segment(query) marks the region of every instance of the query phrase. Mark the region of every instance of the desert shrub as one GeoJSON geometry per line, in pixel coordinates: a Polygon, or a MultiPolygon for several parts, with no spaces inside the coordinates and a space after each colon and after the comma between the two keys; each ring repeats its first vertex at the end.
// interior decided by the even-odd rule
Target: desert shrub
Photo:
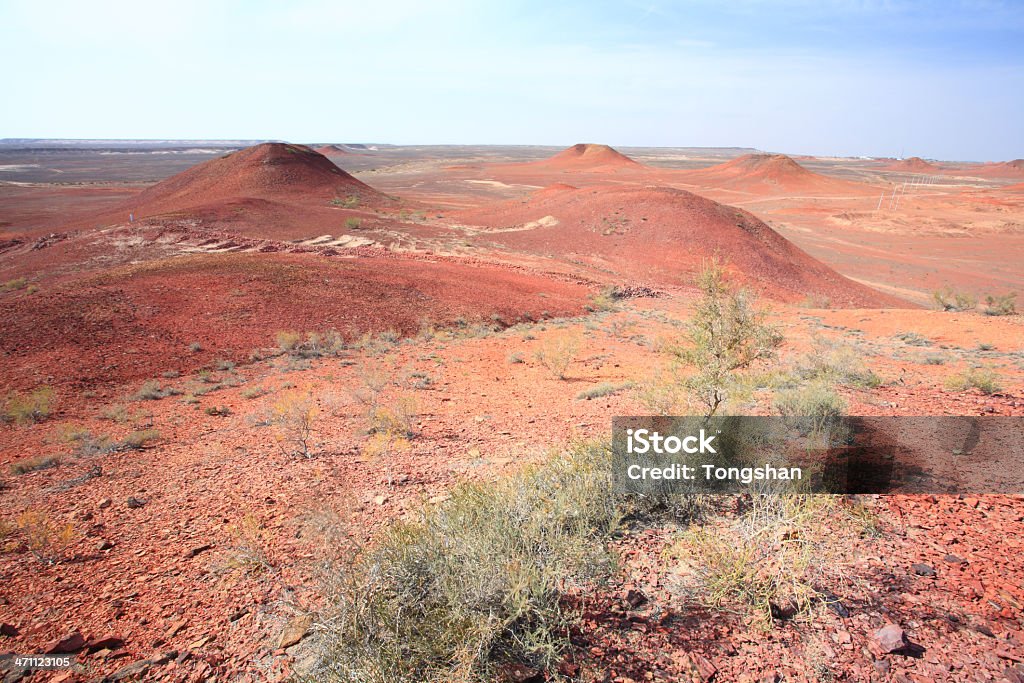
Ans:
{"type": "Polygon", "coordinates": [[[24,539],[25,544],[29,551],[39,560],[47,564],[53,564],[66,558],[66,550],[75,538],[76,534],[74,527],[71,523],[60,523],[52,520],[46,512],[37,510],[27,510],[16,518],[17,527],[24,539]]]}
{"type": "Polygon", "coordinates": [[[135,450],[141,450],[154,441],[158,440],[160,435],[158,431],[154,429],[143,429],[133,431],[129,433],[122,439],[116,442],[114,450],[122,451],[135,450]]]}
{"type": "Polygon", "coordinates": [[[78,457],[89,457],[113,452],[118,449],[118,443],[106,435],[94,435],[90,432],[86,431],[74,439],[75,447],[74,454],[78,457]]]}
{"type": "Polygon", "coordinates": [[[358,207],[360,203],[359,197],[355,195],[350,195],[344,198],[336,197],[331,200],[331,204],[339,207],[353,209],[358,207]]]}
{"type": "Polygon", "coordinates": [[[369,412],[371,433],[380,433],[407,438],[414,437],[418,406],[415,397],[409,396],[399,396],[394,400],[386,404],[378,403],[372,406],[369,412]]]}
{"type": "Polygon", "coordinates": [[[628,382],[616,383],[604,382],[584,390],[577,394],[576,400],[589,400],[606,396],[612,395],[631,388],[634,386],[633,382],[628,382]]]}
{"type": "Polygon", "coordinates": [[[275,335],[275,341],[279,350],[283,352],[289,352],[295,349],[301,343],[302,337],[300,333],[293,331],[278,331],[275,335]]]}
{"type": "Polygon", "coordinates": [[[269,393],[269,390],[264,387],[253,386],[245,388],[241,392],[241,396],[246,399],[253,399],[258,398],[269,393]]]}
{"type": "Polygon", "coordinates": [[[241,570],[247,574],[260,573],[274,569],[269,550],[271,546],[271,531],[252,513],[246,513],[237,523],[230,526],[228,532],[231,543],[227,560],[228,567],[241,570]]]}
{"type": "Polygon", "coordinates": [[[895,335],[895,337],[908,345],[921,347],[926,346],[930,346],[934,343],[927,338],[915,332],[903,332],[895,335]]]}
{"type": "Polygon", "coordinates": [[[772,358],[783,339],[776,329],[764,322],[764,313],[757,307],[750,292],[736,288],[727,280],[724,268],[718,260],[711,260],[701,271],[697,282],[701,295],[689,323],[686,337],[687,345],[675,351],[681,359],[696,367],[696,372],[685,380],[685,386],[703,410],[706,416],[714,416],[738,386],[739,375],[756,361],[772,358]]]}
{"type": "Polygon", "coordinates": [[[860,354],[852,346],[839,342],[833,342],[818,338],[813,343],[811,352],[797,362],[795,371],[801,379],[808,380],[820,379],[828,383],[842,384],[866,388],[875,388],[882,384],[881,378],[866,366],[860,354]]]}
{"type": "Polygon", "coordinates": [[[521,364],[525,362],[525,361],[521,353],[513,351],[508,354],[507,359],[508,364],[521,364]]]}
{"type": "Polygon", "coordinates": [[[962,292],[956,292],[949,288],[934,291],[932,296],[935,303],[939,310],[950,312],[960,312],[974,310],[977,304],[977,298],[970,294],[962,292]]]}
{"type": "Polygon", "coordinates": [[[202,351],[203,347],[199,342],[191,342],[188,347],[191,352],[196,353],[202,351]]]}
{"type": "Polygon", "coordinates": [[[313,457],[313,438],[318,411],[311,394],[295,391],[289,391],[278,398],[271,408],[269,421],[276,429],[276,436],[279,447],[285,455],[308,458],[313,457]]]}
{"type": "Polygon", "coordinates": [[[214,369],[220,371],[225,371],[230,372],[235,368],[235,364],[233,361],[225,359],[216,359],[213,363],[214,369]]]}
{"type": "Polygon", "coordinates": [[[386,469],[388,486],[393,485],[394,479],[390,463],[392,457],[410,452],[412,447],[409,437],[398,431],[391,431],[381,430],[373,433],[361,449],[363,456],[377,463],[383,462],[386,469]]]}
{"type": "Polygon", "coordinates": [[[497,483],[459,485],[444,504],[424,511],[421,521],[397,523],[371,548],[356,548],[330,572],[321,653],[312,675],[315,679],[373,683],[406,683],[497,680],[504,666],[519,664],[543,669],[555,664],[568,644],[568,628],[574,617],[562,600],[567,591],[584,590],[606,576],[612,565],[606,542],[619,523],[619,512],[611,492],[607,451],[599,446],[579,447],[544,464],[497,483]]]}
{"type": "Polygon", "coordinates": [[[825,495],[779,495],[768,492],[755,492],[743,513],[731,524],[716,526],[695,526],[682,535],[671,549],[669,555],[692,569],[688,588],[696,599],[713,608],[738,607],[749,610],[761,626],[769,627],[773,618],[794,616],[808,611],[830,593],[825,585],[830,580],[843,580],[846,567],[842,560],[843,542],[850,543],[849,532],[858,533],[857,518],[845,512],[837,498],[825,495]],[[830,520],[842,519],[845,533],[838,533],[830,520]]]}
{"type": "Polygon", "coordinates": [[[587,306],[587,310],[594,312],[605,312],[615,310],[622,297],[621,291],[617,288],[613,286],[606,286],[597,294],[591,297],[587,306]]]}
{"type": "Polygon", "coordinates": [[[946,362],[946,357],[939,355],[926,355],[923,360],[925,365],[944,365],[946,362]]]}
{"type": "Polygon", "coordinates": [[[53,389],[48,386],[43,386],[27,393],[12,392],[7,399],[4,414],[5,419],[20,424],[29,424],[43,421],[52,413],[55,396],[53,389]]]}
{"type": "Polygon", "coordinates": [[[148,400],[159,400],[170,394],[161,386],[160,383],[154,380],[150,380],[143,383],[143,385],[132,395],[132,399],[137,401],[148,400]]]}
{"type": "Polygon", "coordinates": [[[361,219],[354,217],[348,217],[345,222],[345,228],[352,230],[356,230],[360,229],[361,225],[361,219]]]}
{"type": "Polygon", "coordinates": [[[1003,316],[1016,314],[1016,293],[1012,292],[1004,295],[988,295],[985,300],[986,307],[984,313],[991,316],[1003,316]]]}
{"type": "Polygon", "coordinates": [[[25,277],[21,277],[9,280],[0,285],[0,291],[6,292],[19,290],[27,287],[28,283],[27,279],[25,277]]]}
{"type": "Polygon", "coordinates": [[[204,409],[205,414],[211,416],[226,417],[231,415],[231,409],[227,406],[210,406],[204,409]]]}
{"type": "Polygon", "coordinates": [[[951,391],[965,391],[972,388],[976,388],[984,394],[991,394],[999,392],[1002,388],[996,370],[986,367],[979,368],[969,368],[959,373],[952,375],[945,380],[945,387],[951,391]]]}
{"type": "Polygon", "coordinates": [[[580,342],[577,337],[563,334],[557,334],[547,338],[535,353],[535,359],[557,379],[565,379],[567,369],[574,359],[579,350],[580,342]]]}
{"type": "Polygon", "coordinates": [[[773,401],[775,409],[780,415],[798,419],[808,432],[822,433],[831,425],[836,423],[846,412],[846,402],[841,398],[824,379],[816,379],[809,382],[784,387],[775,392],[773,401]]]}
{"type": "Polygon", "coordinates": [[[35,471],[57,467],[61,462],[59,457],[55,455],[40,455],[19,460],[10,464],[10,470],[12,474],[19,475],[35,471]]]}

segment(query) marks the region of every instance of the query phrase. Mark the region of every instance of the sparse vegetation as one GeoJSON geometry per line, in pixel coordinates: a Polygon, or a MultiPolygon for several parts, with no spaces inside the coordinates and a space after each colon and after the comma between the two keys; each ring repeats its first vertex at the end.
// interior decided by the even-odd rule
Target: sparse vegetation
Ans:
{"type": "Polygon", "coordinates": [[[3,416],[5,420],[24,425],[43,421],[49,417],[53,409],[55,394],[52,388],[48,386],[41,386],[30,392],[26,393],[12,392],[7,398],[3,416]]]}
{"type": "Polygon", "coordinates": [[[977,305],[977,297],[967,293],[954,291],[950,288],[934,291],[932,296],[935,303],[939,310],[950,312],[958,312],[971,311],[975,309],[977,305]]]}
{"type": "Polygon", "coordinates": [[[606,450],[583,446],[544,465],[495,484],[461,484],[444,505],[427,510],[420,522],[396,524],[373,548],[355,547],[329,576],[330,606],[324,618],[325,650],[313,676],[366,683],[419,683],[423,681],[495,680],[504,665],[519,664],[543,669],[555,663],[568,644],[567,629],[573,618],[562,599],[567,591],[584,590],[609,573],[612,563],[604,544],[619,522],[619,512],[611,492],[606,450]]]}
{"type": "Polygon", "coordinates": [[[840,384],[865,388],[875,388],[882,384],[881,378],[865,365],[863,355],[851,346],[840,342],[816,338],[813,343],[811,352],[799,361],[795,370],[800,379],[807,380],[819,379],[830,384],[840,384]]]}
{"type": "Polygon", "coordinates": [[[137,401],[148,400],[159,400],[170,394],[161,386],[160,383],[154,380],[147,381],[133,394],[132,399],[137,401]]]}
{"type": "Polygon", "coordinates": [[[779,414],[786,417],[803,418],[806,422],[807,432],[821,432],[826,426],[842,417],[846,410],[846,402],[832,388],[826,380],[819,378],[806,383],[782,388],[776,392],[774,398],[774,407],[779,414]]]}
{"type": "Polygon", "coordinates": [[[10,468],[11,473],[15,475],[19,475],[35,471],[57,467],[61,461],[58,455],[39,455],[26,458],[11,463],[10,468]]]}
{"type": "Polygon", "coordinates": [[[535,359],[555,377],[560,380],[565,379],[567,370],[579,351],[580,343],[577,337],[565,334],[549,335],[535,354],[535,359]]]}
{"type": "Polygon", "coordinates": [[[1004,316],[1016,314],[1016,293],[1012,292],[1004,295],[988,295],[985,300],[985,305],[984,314],[992,316],[1004,316]]]}
{"type": "Polygon", "coordinates": [[[991,394],[999,392],[1002,388],[999,382],[997,373],[994,369],[986,367],[970,368],[946,378],[945,387],[951,391],[964,391],[974,388],[985,394],[991,394]]]}
{"type": "Polygon", "coordinates": [[[297,391],[289,391],[279,397],[272,407],[269,422],[275,427],[278,445],[285,455],[309,458],[313,457],[313,442],[314,426],[319,412],[311,395],[297,391]]]}
{"type": "Polygon", "coordinates": [[[16,518],[16,527],[23,537],[26,547],[37,559],[47,564],[53,564],[65,559],[68,546],[74,541],[76,534],[73,524],[69,523],[61,523],[54,520],[45,512],[40,510],[27,510],[16,518]]]}
{"type": "Polygon", "coordinates": [[[356,230],[360,229],[361,225],[361,219],[354,217],[350,217],[345,220],[345,225],[346,229],[352,230],[356,230]]]}
{"type": "Polygon", "coordinates": [[[613,395],[631,388],[634,386],[633,382],[612,383],[608,382],[604,382],[579,392],[576,397],[577,400],[591,400],[597,398],[613,395]]]}
{"type": "Polygon", "coordinates": [[[28,280],[24,277],[21,277],[9,280],[0,285],[0,291],[5,292],[15,291],[23,289],[28,286],[28,280]]]}
{"type": "Polygon", "coordinates": [[[711,260],[698,276],[698,286],[702,295],[688,325],[687,346],[674,350],[677,355],[698,370],[684,381],[686,387],[708,417],[714,416],[739,385],[739,373],[749,368],[754,362],[771,358],[782,339],[775,329],[764,322],[764,313],[755,306],[752,296],[744,290],[733,287],[727,279],[723,265],[717,260],[711,260]]]}

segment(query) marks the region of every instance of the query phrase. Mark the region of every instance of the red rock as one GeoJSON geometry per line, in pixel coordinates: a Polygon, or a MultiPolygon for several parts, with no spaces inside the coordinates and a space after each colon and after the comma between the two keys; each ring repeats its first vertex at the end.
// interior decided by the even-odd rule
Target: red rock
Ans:
{"type": "Polygon", "coordinates": [[[0,623],[0,635],[8,637],[14,637],[19,634],[19,630],[13,624],[5,623],[0,623]]]}
{"type": "Polygon", "coordinates": [[[288,624],[282,632],[279,642],[279,648],[284,649],[296,644],[306,635],[313,622],[313,616],[308,614],[294,617],[288,624]]]}
{"type": "Polygon", "coordinates": [[[895,624],[888,624],[876,631],[873,635],[874,642],[882,652],[886,654],[900,652],[908,646],[909,642],[903,629],[895,624]]]}
{"type": "Polygon", "coordinates": [[[44,648],[44,654],[61,654],[72,653],[82,649],[86,643],[85,639],[81,633],[74,632],[61,639],[52,642],[44,648]]]}
{"type": "Polygon", "coordinates": [[[100,638],[95,638],[90,640],[85,644],[85,648],[91,652],[105,649],[108,650],[115,650],[124,646],[125,640],[118,636],[108,636],[100,638]]]}

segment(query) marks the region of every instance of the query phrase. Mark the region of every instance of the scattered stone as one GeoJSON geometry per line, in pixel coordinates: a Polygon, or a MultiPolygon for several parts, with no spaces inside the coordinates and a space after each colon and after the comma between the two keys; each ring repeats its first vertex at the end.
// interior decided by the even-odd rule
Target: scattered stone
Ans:
{"type": "Polygon", "coordinates": [[[125,665],[102,680],[113,682],[143,676],[153,665],[153,660],[144,659],[125,665]]]}
{"type": "Polygon", "coordinates": [[[383,505],[388,501],[388,497],[384,495],[377,495],[374,499],[375,504],[379,505],[383,505]]]}
{"type": "Polygon", "coordinates": [[[148,501],[132,496],[127,499],[126,503],[128,508],[133,509],[137,509],[143,507],[148,501]]]}
{"type": "Polygon", "coordinates": [[[885,659],[880,659],[873,662],[873,667],[880,675],[884,676],[889,673],[891,668],[891,664],[889,660],[885,659]]]}
{"type": "Polygon", "coordinates": [[[936,575],[936,570],[930,565],[923,563],[916,563],[912,565],[912,570],[916,575],[932,577],[936,575]]]}
{"type": "Polygon", "coordinates": [[[230,615],[229,621],[233,622],[237,621],[250,612],[248,607],[242,607],[230,615]]]}
{"type": "Polygon", "coordinates": [[[111,541],[107,540],[101,540],[97,545],[97,549],[100,551],[104,551],[112,549],[114,545],[111,541]]]}
{"type": "Polygon", "coordinates": [[[512,663],[505,666],[502,671],[502,679],[508,683],[535,683],[543,680],[542,673],[538,670],[521,663],[512,663]]]}
{"type": "Polygon", "coordinates": [[[312,625],[313,621],[313,616],[308,614],[294,617],[288,624],[282,632],[279,643],[279,648],[284,649],[296,644],[304,637],[312,625]]]}
{"type": "Polygon", "coordinates": [[[0,635],[7,637],[15,637],[19,635],[19,630],[12,624],[4,622],[5,623],[0,623],[0,635]]]}
{"type": "Polygon", "coordinates": [[[125,642],[123,638],[116,636],[107,636],[107,637],[91,639],[85,644],[85,648],[91,652],[102,650],[114,650],[119,649],[124,646],[125,642]]]}
{"type": "Polygon", "coordinates": [[[630,589],[625,596],[625,601],[631,608],[636,609],[648,602],[648,598],[640,590],[630,589]]]}
{"type": "Polygon", "coordinates": [[[105,498],[100,501],[98,505],[99,509],[105,509],[111,506],[112,502],[111,498],[105,498]]]}
{"type": "Polygon", "coordinates": [[[80,632],[74,632],[60,639],[52,642],[44,648],[44,654],[63,654],[72,653],[82,649],[86,643],[85,639],[80,632]]]}
{"type": "Polygon", "coordinates": [[[968,564],[967,560],[954,554],[946,554],[943,559],[948,563],[952,564],[956,564],[963,565],[968,564]]]}
{"type": "Polygon", "coordinates": [[[211,549],[213,546],[213,544],[204,544],[192,548],[187,551],[185,555],[186,559],[191,559],[204,552],[211,549]]]}
{"type": "Polygon", "coordinates": [[[165,640],[169,640],[179,633],[187,625],[187,621],[181,620],[172,624],[165,633],[164,638],[165,640]]]}
{"type": "Polygon", "coordinates": [[[883,653],[888,654],[901,652],[908,647],[909,642],[903,629],[895,624],[887,624],[874,633],[874,641],[883,653]]]}

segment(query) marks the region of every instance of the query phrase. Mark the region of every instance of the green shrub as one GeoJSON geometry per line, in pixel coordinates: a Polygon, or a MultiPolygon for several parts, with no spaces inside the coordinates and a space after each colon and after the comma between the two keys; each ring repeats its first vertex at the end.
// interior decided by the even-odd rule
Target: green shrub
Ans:
{"type": "Polygon", "coordinates": [[[361,225],[361,219],[354,217],[348,217],[345,222],[345,228],[352,230],[356,230],[360,229],[361,225]]]}
{"type": "Polygon", "coordinates": [[[867,388],[876,388],[882,384],[882,379],[866,366],[860,354],[852,346],[819,338],[814,340],[811,352],[797,363],[796,372],[801,379],[808,380],[820,379],[825,382],[867,388]]]}
{"type": "Polygon", "coordinates": [[[557,334],[546,339],[535,353],[535,359],[557,379],[565,379],[568,367],[574,359],[579,350],[580,343],[577,337],[564,334],[557,334]]]}
{"type": "Polygon", "coordinates": [[[163,389],[160,383],[154,380],[149,380],[144,383],[135,393],[132,397],[136,401],[147,400],[159,400],[170,394],[163,389]]]}
{"type": "Polygon", "coordinates": [[[373,683],[405,683],[497,680],[502,666],[515,663],[543,669],[554,665],[568,644],[568,628],[574,619],[563,600],[567,591],[584,591],[608,575],[613,563],[605,543],[619,523],[619,511],[611,492],[609,455],[604,447],[580,447],[547,463],[495,484],[460,484],[443,505],[427,510],[419,522],[397,524],[372,548],[356,548],[331,574],[329,607],[323,624],[324,648],[312,675],[315,679],[373,683]]]}

